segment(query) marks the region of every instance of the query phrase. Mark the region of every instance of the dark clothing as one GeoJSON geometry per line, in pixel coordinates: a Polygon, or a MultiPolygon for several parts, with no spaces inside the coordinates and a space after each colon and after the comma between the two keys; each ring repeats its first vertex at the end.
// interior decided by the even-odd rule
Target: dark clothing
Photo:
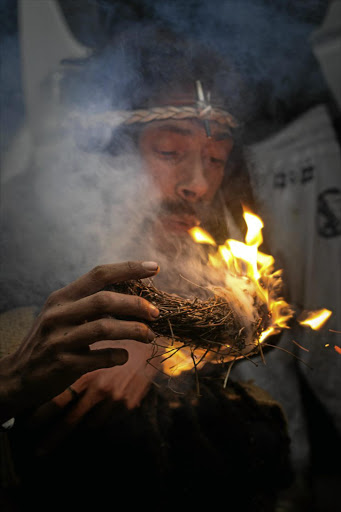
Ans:
{"type": "Polygon", "coordinates": [[[139,408],[129,412],[121,404],[113,405],[112,414],[98,426],[94,420],[100,411],[95,408],[61,447],[48,456],[40,457],[35,454],[35,445],[41,434],[28,432],[23,422],[18,422],[10,435],[16,467],[22,480],[19,490],[14,490],[14,504],[18,512],[31,506],[36,510],[57,510],[79,510],[84,507],[95,506],[97,510],[108,505],[114,507],[118,497],[128,506],[135,504],[148,510],[177,509],[179,505],[200,510],[205,502],[214,508],[226,505],[226,509],[259,512],[273,511],[279,492],[291,482],[292,475],[289,460],[289,443],[286,422],[280,406],[259,388],[232,382],[224,389],[222,380],[212,368],[205,367],[200,378],[200,398],[192,388],[194,374],[187,375],[188,392],[179,395],[167,387],[159,388],[153,386],[139,408]],[[48,502],[43,496],[49,496],[48,502]]]}

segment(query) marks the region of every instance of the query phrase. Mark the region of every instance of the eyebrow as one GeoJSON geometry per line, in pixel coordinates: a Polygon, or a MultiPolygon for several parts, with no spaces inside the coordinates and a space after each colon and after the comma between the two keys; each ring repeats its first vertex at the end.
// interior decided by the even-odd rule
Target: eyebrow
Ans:
{"type": "Polygon", "coordinates": [[[228,132],[219,132],[215,134],[212,135],[212,138],[217,141],[225,140],[231,138],[233,138],[232,137],[231,133],[227,131],[228,132]]]}
{"type": "MultiPolygon", "coordinates": [[[[193,135],[193,131],[187,128],[184,128],[172,125],[163,125],[158,128],[159,130],[164,131],[170,132],[182,135],[187,136],[193,135]]],[[[219,132],[215,134],[212,135],[211,138],[217,141],[225,140],[231,138],[231,133],[228,131],[224,132],[219,132]]]]}
{"type": "Polygon", "coordinates": [[[162,127],[161,125],[158,129],[162,131],[167,131],[178,134],[188,136],[193,134],[193,131],[189,130],[191,129],[182,128],[177,126],[171,125],[163,125],[162,127]]]}

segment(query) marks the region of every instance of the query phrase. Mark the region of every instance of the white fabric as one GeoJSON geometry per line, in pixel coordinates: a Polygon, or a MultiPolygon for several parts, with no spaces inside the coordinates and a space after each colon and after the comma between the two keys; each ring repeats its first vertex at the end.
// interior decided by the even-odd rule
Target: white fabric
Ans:
{"type": "Polygon", "coordinates": [[[332,333],[330,329],[341,331],[341,170],[340,150],[327,109],[321,105],[312,109],[274,136],[250,148],[250,153],[254,166],[252,177],[253,185],[271,252],[276,261],[276,268],[284,268],[284,280],[287,284],[289,301],[299,309],[313,310],[323,308],[332,309],[332,316],[320,331],[299,327],[284,333],[280,342],[280,347],[290,351],[305,362],[298,362],[293,356],[275,349],[266,356],[267,365],[255,366],[245,361],[239,364],[231,375],[235,378],[253,378],[257,384],[272,392],[273,396],[281,401],[289,420],[289,431],[292,438],[293,459],[296,466],[302,468],[307,462],[309,448],[297,374],[297,365],[304,374],[311,388],[330,414],[336,427],[341,431],[341,356],[334,348],[335,344],[341,347],[341,333],[332,333]],[[299,349],[292,340],[304,346],[309,352],[299,349]]]}

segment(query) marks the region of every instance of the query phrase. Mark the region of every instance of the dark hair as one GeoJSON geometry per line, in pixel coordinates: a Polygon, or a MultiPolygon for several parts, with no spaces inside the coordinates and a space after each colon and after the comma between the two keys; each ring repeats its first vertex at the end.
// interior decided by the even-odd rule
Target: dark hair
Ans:
{"type": "Polygon", "coordinates": [[[156,24],[151,25],[137,24],[118,33],[102,48],[96,52],[88,59],[70,68],[66,68],[61,82],[62,98],[72,106],[89,114],[114,110],[128,110],[156,106],[162,97],[166,97],[175,90],[180,91],[195,91],[195,81],[200,80],[205,91],[210,92],[212,104],[225,108],[242,124],[247,120],[249,94],[231,59],[217,53],[216,49],[203,44],[195,38],[189,38],[156,24]]]}

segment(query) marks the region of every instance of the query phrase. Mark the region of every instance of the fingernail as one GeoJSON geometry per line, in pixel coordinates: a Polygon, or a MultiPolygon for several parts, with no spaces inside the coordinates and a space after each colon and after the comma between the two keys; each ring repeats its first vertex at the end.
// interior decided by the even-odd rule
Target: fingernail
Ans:
{"type": "Polygon", "coordinates": [[[158,308],[157,308],[153,305],[151,304],[149,307],[150,313],[153,318],[157,318],[158,317],[160,312],[159,312],[158,308]]]}
{"type": "Polygon", "coordinates": [[[152,261],[146,261],[142,263],[142,266],[146,269],[150,271],[154,271],[158,270],[158,264],[156,262],[152,261]]]}
{"type": "Polygon", "coordinates": [[[155,339],[155,335],[153,331],[149,330],[148,335],[148,337],[149,341],[153,341],[155,339]]]}

